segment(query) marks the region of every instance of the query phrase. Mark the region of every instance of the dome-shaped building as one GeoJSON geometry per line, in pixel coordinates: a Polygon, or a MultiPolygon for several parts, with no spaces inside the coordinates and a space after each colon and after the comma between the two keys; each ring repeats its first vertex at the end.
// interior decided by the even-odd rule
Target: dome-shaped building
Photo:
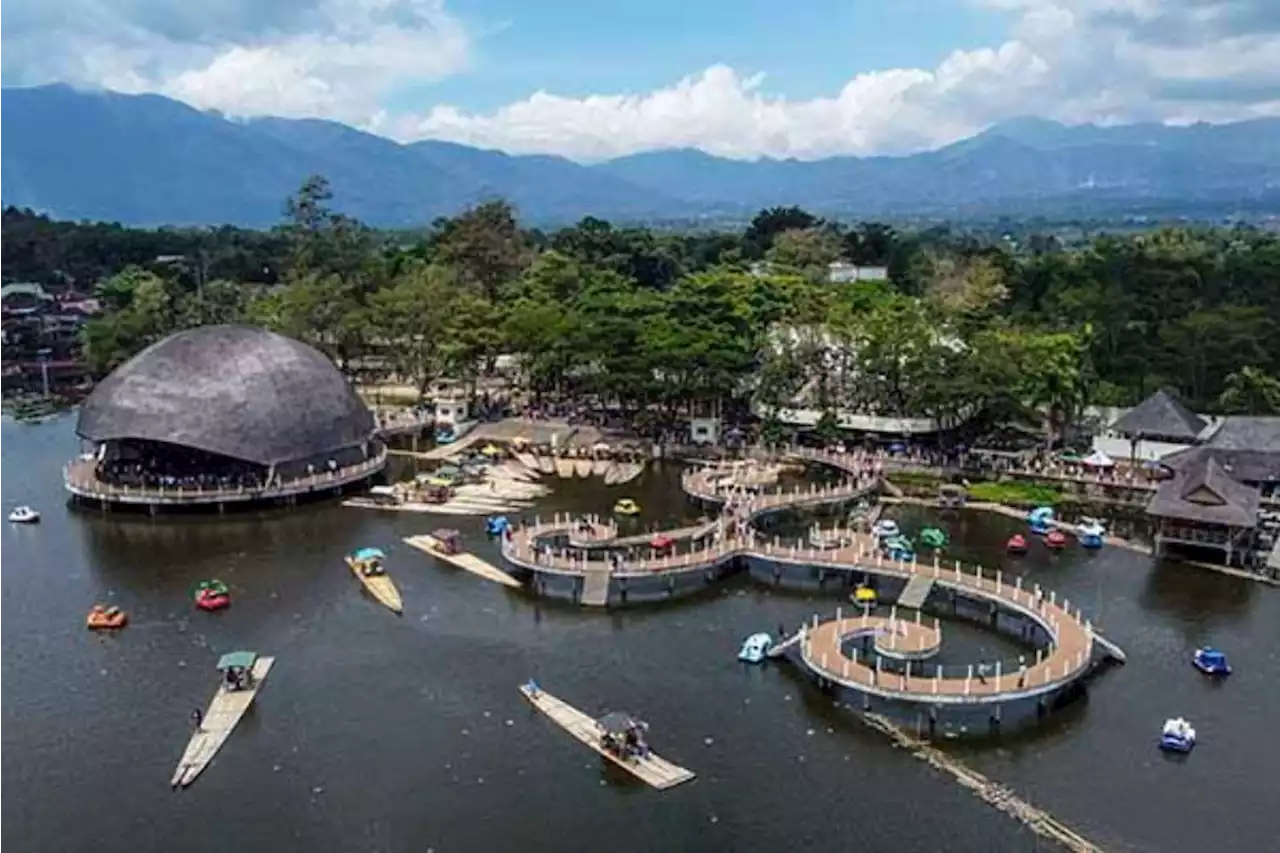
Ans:
{"type": "Polygon", "coordinates": [[[328,357],[306,344],[256,327],[219,324],[179,332],[145,349],[101,381],[81,407],[76,433],[96,446],[93,453],[68,466],[67,485],[74,494],[99,500],[138,503],[223,503],[235,500],[277,499],[336,488],[365,478],[383,466],[386,452],[376,438],[373,416],[328,357]]]}

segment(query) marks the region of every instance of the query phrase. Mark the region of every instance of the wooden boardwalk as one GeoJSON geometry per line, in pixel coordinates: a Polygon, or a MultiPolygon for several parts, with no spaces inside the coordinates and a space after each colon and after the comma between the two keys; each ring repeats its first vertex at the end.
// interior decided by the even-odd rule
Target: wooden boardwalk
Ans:
{"type": "MultiPolygon", "coordinates": [[[[885,697],[942,704],[995,703],[1052,692],[1085,675],[1092,668],[1096,636],[1092,624],[1079,609],[1036,584],[1025,585],[1020,576],[1007,583],[1002,572],[940,561],[936,553],[930,563],[891,561],[884,557],[871,534],[849,532],[844,546],[832,548],[806,548],[763,542],[749,522],[768,512],[858,500],[875,489],[877,480],[863,476],[836,485],[754,493],[726,481],[724,471],[712,466],[684,474],[682,484],[688,493],[702,500],[728,504],[720,520],[723,534],[705,546],[652,558],[620,559],[616,553],[594,553],[590,550],[550,552],[540,541],[571,529],[582,521],[564,517],[521,527],[503,546],[504,558],[525,570],[583,577],[582,604],[607,605],[609,577],[625,580],[702,571],[743,556],[791,566],[814,567],[848,575],[875,574],[907,580],[905,601],[920,606],[933,589],[939,587],[992,603],[1038,624],[1049,639],[1048,648],[1036,653],[1035,659],[987,674],[970,669],[959,675],[935,669],[933,676],[882,674],[842,653],[842,620],[809,626],[798,641],[802,664],[826,680],[885,697]]],[[[865,461],[851,455],[805,452],[802,457],[860,474],[865,461]]],[[[1121,661],[1124,653],[1112,643],[1102,642],[1102,648],[1121,661]]]]}
{"type": "Polygon", "coordinates": [[[717,519],[671,529],[656,529],[643,533],[620,536],[618,525],[611,520],[588,519],[591,525],[591,532],[587,534],[585,526],[579,529],[580,519],[566,518],[564,530],[568,533],[570,546],[581,550],[600,549],[617,549],[649,545],[654,538],[661,536],[678,542],[690,539],[699,539],[711,535],[723,524],[717,519]]]}
{"type": "Polygon", "coordinates": [[[653,787],[663,791],[696,778],[694,773],[668,761],[651,752],[647,756],[623,759],[602,747],[600,741],[601,732],[594,719],[561,700],[539,689],[533,688],[529,685],[522,685],[519,690],[536,707],[574,737],[616,765],[626,770],[653,787]]]}

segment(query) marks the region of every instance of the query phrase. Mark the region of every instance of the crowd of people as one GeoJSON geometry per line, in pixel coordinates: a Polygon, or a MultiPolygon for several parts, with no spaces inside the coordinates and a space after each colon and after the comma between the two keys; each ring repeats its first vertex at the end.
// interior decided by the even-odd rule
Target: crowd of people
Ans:
{"type": "Polygon", "coordinates": [[[118,445],[96,465],[96,478],[111,485],[130,488],[216,490],[260,489],[266,485],[266,469],[254,463],[161,442],[139,442],[118,445]]]}

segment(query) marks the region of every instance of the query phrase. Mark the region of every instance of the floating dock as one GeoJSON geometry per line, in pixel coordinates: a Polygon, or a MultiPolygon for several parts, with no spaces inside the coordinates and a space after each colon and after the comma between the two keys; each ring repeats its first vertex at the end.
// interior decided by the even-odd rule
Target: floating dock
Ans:
{"type": "Polygon", "coordinates": [[[509,574],[487,562],[469,553],[449,553],[438,539],[429,535],[417,535],[402,540],[407,544],[428,554],[487,580],[512,588],[521,588],[521,583],[509,574]]]}
{"type": "Polygon", "coordinates": [[[600,731],[594,719],[559,699],[527,684],[520,687],[521,692],[536,707],[578,740],[618,766],[626,770],[653,787],[663,791],[695,778],[695,774],[652,753],[643,758],[622,759],[602,747],[600,743],[600,731]]]}
{"type": "Polygon", "coordinates": [[[227,690],[225,686],[220,686],[204,715],[201,726],[192,736],[171,780],[171,786],[175,788],[189,786],[212,760],[254,700],[274,662],[274,657],[257,657],[252,670],[252,686],[242,690],[227,690]]]}

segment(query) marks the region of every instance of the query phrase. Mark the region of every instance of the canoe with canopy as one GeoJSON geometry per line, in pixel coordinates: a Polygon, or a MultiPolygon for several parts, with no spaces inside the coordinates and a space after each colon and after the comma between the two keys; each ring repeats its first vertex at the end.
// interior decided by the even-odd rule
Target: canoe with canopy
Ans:
{"type": "Polygon", "coordinates": [[[222,656],[216,665],[221,677],[218,690],[200,720],[199,726],[191,738],[171,779],[172,788],[187,787],[204,770],[228,738],[254,700],[274,662],[274,657],[260,656],[251,651],[237,651],[222,656]]]}
{"type": "Polygon", "coordinates": [[[386,556],[381,549],[366,547],[358,550],[346,559],[349,566],[368,592],[379,602],[397,614],[402,613],[403,605],[401,596],[393,581],[382,566],[386,556]]]}

